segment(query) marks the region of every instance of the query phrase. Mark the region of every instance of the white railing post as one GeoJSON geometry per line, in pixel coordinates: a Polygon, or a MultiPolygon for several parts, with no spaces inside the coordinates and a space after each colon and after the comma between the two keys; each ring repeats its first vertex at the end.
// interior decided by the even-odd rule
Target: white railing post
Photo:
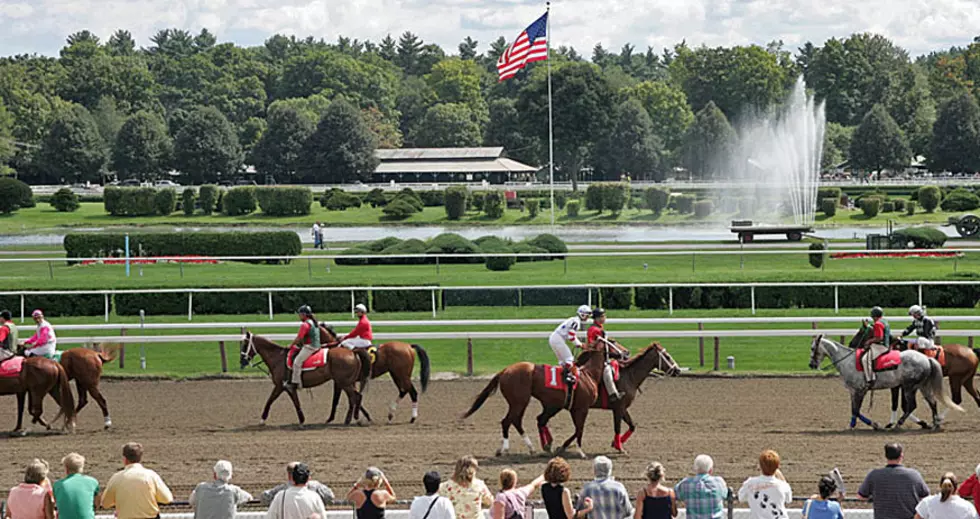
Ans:
{"type": "Polygon", "coordinates": [[[351,311],[351,316],[352,318],[356,316],[354,311],[355,305],[356,307],[355,295],[355,291],[351,289],[350,295],[351,307],[350,305],[351,311]]]}
{"type": "Polygon", "coordinates": [[[24,294],[20,294],[20,319],[22,325],[25,321],[25,298],[24,294]]]}
{"type": "Polygon", "coordinates": [[[756,302],[755,291],[755,287],[754,285],[750,287],[751,305],[751,314],[754,315],[756,314],[756,302]]]}
{"type": "Polygon", "coordinates": [[[834,285],[834,310],[835,314],[839,314],[839,285],[834,285]]]}
{"type": "Polygon", "coordinates": [[[432,316],[433,318],[437,317],[436,293],[435,289],[434,288],[433,290],[432,288],[431,293],[432,316]]]}
{"type": "Polygon", "coordinates": [[[673,299],[673,287],[668,287],[669,303],[669,315],[673,315],[674,310],[673,299]]]}
{"type": "Polygon", "coordinates": [[[193,292],[188,292],[188,321],[192,321],[193,299],[193,292]]]}
{"type": "Polygon", "coordinates": [[[270,321],[274,320],[273,297],[272,291],[268,292],[268,303],[269,319],[270,321]]]}
{"type": "Polygon", "coordinates": [[[587,300],[589,306],[591,307],[592,305],[592,296],[591,287],[588,287],[587,290],[588,295],[587,300]]]}
{"type": "Polygon", "coordinates": [[[105,292],[104,297],[104,322],[108,323],[109,321],[110,306],[109,303],[109,294],[105,292]]]}
{"type": "Polygon", "coordinates": [[[923,305],[923,288],[922,284],[918,284],[918,305],[921,306],[923,305]]]}

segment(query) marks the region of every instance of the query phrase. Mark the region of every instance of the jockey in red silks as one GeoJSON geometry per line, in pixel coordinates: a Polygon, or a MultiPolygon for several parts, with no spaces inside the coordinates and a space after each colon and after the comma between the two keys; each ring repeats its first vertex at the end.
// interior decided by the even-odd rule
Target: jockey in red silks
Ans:
{"type": "MultiPolygon", "coordinates": [[[[302,305],[297,312],[300,317],[301,325],[297,336],[290,347],[295,346],[302,347],[293,360],[293,368],[291,374],[284,383],[285,389],[296,389],[302,386],[303,363],[311,356],[321,349],[319,326],[309,305],[302,305]]],[[[286,375],[290,375],[288,367],[286,375]]]]}
{"type": "Polygon", "coordinates": [[[863,345],[865,352],[862,359],[864,372],[869,390],[873,387],[876,377],[873,367],[876,359],[880,356],[888,352],[890,348],[890,327],[887,321],[883,319],[883,311],[881,307],[876,306],[871,309],[870,315],[873,320],[872,331],[871,336],[866,339],[863,345]]]}
{"type": "Polygon", "coordinates": [[[35,356],[39,356],[47,358],[51,358],[55,355],[57,340],[55,333],[51,324],[45,319],[42,311],[38,309],[32,313],[32,318],[37,325],[37,329],[36,333],[24,342],[25,350],[24,355],[28,357],[35,356]]]}
{"type": "Polygon", "coordinates": [[[367,317],[367,308],[362,304],[355,305],[355,315],[359,318],[355,328],[341,340],[340,345],[352,350],[356,348],[367,348],[372,345],[373,335],[371,324],[367,317]]]}
{"type": "Polygon", "coordinates": [[[16,326],[13,322],[11,311],[5,310],[0,311],[0,363],[14,356],[18,341],[18,331],[16,326]]]}
{"type": "MultiPolygon", "coordinates": [[[[587,344],[589,349],[594,350],[601,350],[609,348],[619,353],[621,349],[611,341],[606,338],[606,333],[604,329],[604,325],[606,318],[605,310],[601,308],[596,308],[592,313],[593,324],[589,328],[587,336],[587,344]]],[[[603,382],[609,396],[610,400],[614,401],[620,399],[621,395],[616,386],[612,368],[607,357],[603,373],[603,382]]]]}

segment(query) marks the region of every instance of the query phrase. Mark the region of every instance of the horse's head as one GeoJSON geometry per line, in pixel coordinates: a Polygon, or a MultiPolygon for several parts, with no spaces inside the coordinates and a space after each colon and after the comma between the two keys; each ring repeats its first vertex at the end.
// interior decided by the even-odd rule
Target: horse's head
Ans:
{"type": "Polygon", "coordinates": [[[656,369],[657,369],[669,376],[677,376],[681,374],[681,370],[679,366],[666,349],[659,342],[654,342],[650,346],[658,356],[656,369]]]}
{"type": "Polygon", "coordinates": [[[246,330],[240,342],[240,365],[241,369],[248,367],[251,361],[257,353],[254,341],[254,335],[248,330],[246,330]]]}
{"type": "Polygon", "coordinates": [[[809,367],[814,370],[818,369],[826,353],[822,345],[823,339],[823,334],[819,334],[814,337],[811,346],[811,350],[809,367]]]}
{"type": "Polygon", "coordinates": [[[337,334],[332,326],[321,322],[320,326],[327,338],[327,342],[331,343],[333,342],[337,342],[337,334]]]}

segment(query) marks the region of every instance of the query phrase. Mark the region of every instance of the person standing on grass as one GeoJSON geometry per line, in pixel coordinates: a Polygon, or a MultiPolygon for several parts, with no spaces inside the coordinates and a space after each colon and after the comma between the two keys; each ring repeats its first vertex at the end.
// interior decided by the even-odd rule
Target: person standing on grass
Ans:
{"type": "Polygon", "coordinates": [[[315,222],[311,229],[311,233],[313,240],[313,248],[316,249],[321,248],[321,231],[320,227],[319,222],[315,222]]]}
{"type": "Polygon", "coordinates": [[[102,495],[102,507],[107,509],[115,507],[117,519],[154,519],[159,517],[160,511],[159,505],[173,503],[173,495],[160,476],[154,471],[142,466],[143,448],[140,443],[127,443],[123,448],[124,469],[116,473],[110,478],[102,495]]]}
{"type": "Polygon", "coordinates": [[[53,492],[59,519],[95,519],[95,509],[100,506],[98,496],[100,488],[99,483],[96,479],[84,474],[85,457],[74,452],[67,455],[61,460],[65,469],[66,477],[57,481],[53,485],[53,492]]]}

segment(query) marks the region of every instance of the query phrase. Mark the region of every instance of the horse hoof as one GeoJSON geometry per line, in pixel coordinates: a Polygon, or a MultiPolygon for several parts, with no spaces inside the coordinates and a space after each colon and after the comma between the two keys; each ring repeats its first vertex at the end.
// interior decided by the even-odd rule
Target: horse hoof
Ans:
{"type": "Polygon", "coordinates": [[[931,426],[926,423],[927,422],[921,421],[920,420],[919,425],[922,429],[930,430],[928,429],[937,429],[940,427],[941,423],[942,422],[938,422],[931,426]]]}
{"type": "Polygon", "coordinates": [[[262,419],[261,421],[260,419],[259,425],[264,427],[266,424],[266,419],[262,419]]]}
{"type": "Polygon", "coordinates": [[[499,457],[503,455],[503,451],[500,449],[499,449],[495,452],[495,456],[499,457]]]}
{"type": "Polygon", "coordinates": [[[884,426],[884,429],[891,429],[896,425],[893,423],[889,423],[884,426]]]}
{"type": "Polygon", "coordinates": [[[876,422],[872,422],[871,427],[875,430],[877,431],[882,430],[882,427],[876,422]]]}
{"type": "Polygon", "coordinates": [[[107,430],[111,428],[112,426],[112,421],[107,419],[104,424],[104,429],[107,430]]]}
{"type": "Polygon", "coordinates": [[[410,419],[410,423],[413,424],[415,423],[417,419],[416,417],[413,417],[410,419]]]}
{"type": "Polygon", "coordinates": [[[26,430],[22,429],[18,429],[11,432],[11,436],[14,437],[26,437],[27,433],[26,430]]]}

